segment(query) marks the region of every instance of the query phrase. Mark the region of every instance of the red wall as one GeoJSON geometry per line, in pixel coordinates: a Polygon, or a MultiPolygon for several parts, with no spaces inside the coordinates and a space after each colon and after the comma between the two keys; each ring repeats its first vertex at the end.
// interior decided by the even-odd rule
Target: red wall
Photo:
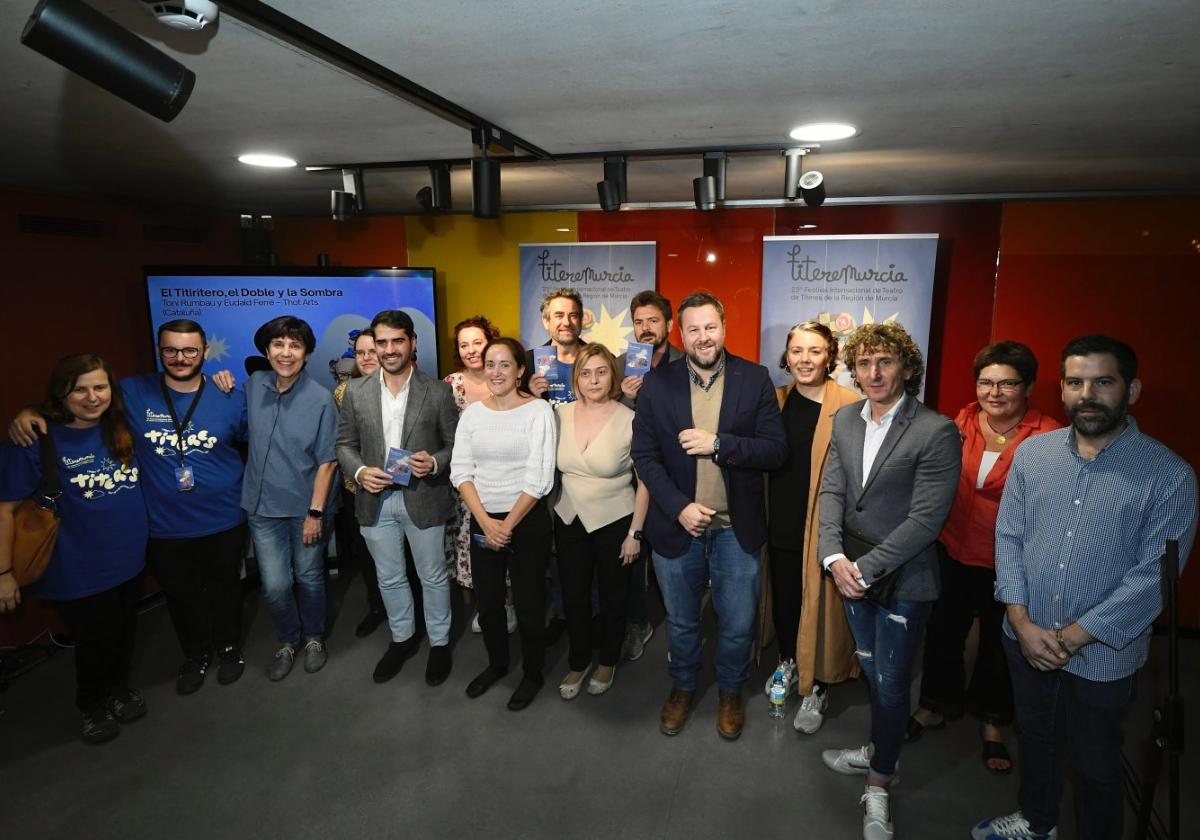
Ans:
{"type": "MultiPolygon", "coordinates": [[[[0,309],[0,356],[6,363],[0,398],[0,429],[23,406],[40,401],[50,372],[59,358],[74,352],[96,352],[108,361],[119,376],[153,370],[153,345],[141,266],[148,264],[236,264],[240,262],[239,217],[186,208],[150,206],[0,187],[0,250],[3,254],[8,305],[0,309]],[[99,222],[99,236],[64,236],[21,232],[21,214],[99,222]],[[144,224],[180,226],[207,230],[202,242],[160,242],[144,239],[144,224]]],[[[0,644],[23,644],[55,620],[46,607],[31,596],[17,615],[0,619],[0,644]]]]}

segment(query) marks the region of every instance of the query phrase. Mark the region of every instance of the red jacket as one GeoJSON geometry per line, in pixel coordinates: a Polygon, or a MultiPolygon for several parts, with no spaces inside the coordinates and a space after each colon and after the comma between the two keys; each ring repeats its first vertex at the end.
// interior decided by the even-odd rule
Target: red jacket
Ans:
{"type": "Polygon", "coordinates": [[[952,508],[940,536],[941,541],[952,558],[965,565],[989,568],[994,568],[995,525],[1005,481],[1016,449],[1026,438],[1059,428],[1061,424],[1031,408],[1026,413],[1013,435],[1013,443],[1003,451],[980,488],[975,487],[986,443],[978,424],[979,402],[973,401],[960,411],[955,420],[963,440],[963,467],[952,508]]]}

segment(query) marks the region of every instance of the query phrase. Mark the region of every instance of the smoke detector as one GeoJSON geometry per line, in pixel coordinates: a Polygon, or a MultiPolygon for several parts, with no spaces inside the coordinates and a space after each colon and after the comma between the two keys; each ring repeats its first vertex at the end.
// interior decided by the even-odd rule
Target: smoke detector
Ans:
{"type": "Polygon", "coordinates": [[[143,6],[163,24],[176,29],[188,31],[198,31],[208,24],[215,22],[219,14],[219,9],[216,3],[211,0],[142,0],[143,6]]]}

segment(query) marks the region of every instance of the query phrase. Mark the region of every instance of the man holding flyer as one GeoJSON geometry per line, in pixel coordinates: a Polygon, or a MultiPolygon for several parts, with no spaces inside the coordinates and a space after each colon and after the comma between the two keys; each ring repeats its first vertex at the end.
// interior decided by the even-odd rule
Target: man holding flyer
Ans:
{"type": "Polygon", "coordinates": [[[393,639],[374,671],[374,680],[380,684],[396,676],[417,647],[413,595],[406,576],[405,537],[412,549],[424,596],[424,615],[431,648],[425,678],[430,686],[441,684],[449,675],[452,663],[449,645],[451,614],[448,571],[443,554],[444,523],[453,516],[454,504],[448,478],[458,414],[450,387],[418,371],[412,363],[417,340],[412,318],[402,310],[386,310],[377,314],[371,323],[381,370],[348,383],[341,406],[337,454],[343,472],[351,477],[366,491],[355,494],[355,514],[378,573],[380,589],[393,639]]]}

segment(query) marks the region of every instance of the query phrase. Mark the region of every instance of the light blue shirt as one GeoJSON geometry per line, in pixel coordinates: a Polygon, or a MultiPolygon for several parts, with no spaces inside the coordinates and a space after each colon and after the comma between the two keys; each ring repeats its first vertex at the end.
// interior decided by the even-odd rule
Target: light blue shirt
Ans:
{"type": "MultiPolygon", "coordinates": [[[[1076,623],[1099,641],[1082,647],[1064,670],[1092,681],[1112,681],[1132,674],[1146,662],[1151,624],[1162,610],[1160,561],[1167,540],[1178,540],[1181,570],[1194,541],[1197,515],[1197,486],[1193,468],[1163,444],[1141,432],[1131,416],[1126,430],[1089,461],[1079,455],[1071,427],[1028,438],[1016,451],[1003,493],[996,525],[996,599],[1004,604],[1025,605],[1034,624],[1052,630],[1076,623]]],[[[1006,618],[1005,633],[1016,638],[1006,618]]]]}
{"type": "Polygon", "coordinates": [[[248,514],[267,517],[303,517],[310,507],[317,468],[322,464],[335,461],[338,411],[331,393],[303,370],[291,388],[281,394],[276,387],[276,374],[272,371],[260,371],[252,375],[245,385],[249,427],[249,452],[242,485],[241,506],[248,514]]]}

